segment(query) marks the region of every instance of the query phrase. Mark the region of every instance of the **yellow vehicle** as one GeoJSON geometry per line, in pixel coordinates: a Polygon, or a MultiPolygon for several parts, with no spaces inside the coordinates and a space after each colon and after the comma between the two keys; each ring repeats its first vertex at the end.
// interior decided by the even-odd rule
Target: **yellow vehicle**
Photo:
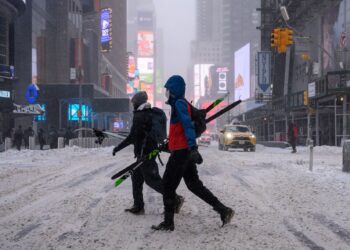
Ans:
{"type": "Polygon", "coordinates": [[[243,151],[248,151],[250,148],[250,151],[255,151],[256,143],[256,139],[255,135],[251,132],[248,126],[244,125],[226,125],[223,130],[220,131],[218,148],[220,149],[218,150],[223,150],[227,151],[230,148],[241,148],[245,150],[243,151]]]}

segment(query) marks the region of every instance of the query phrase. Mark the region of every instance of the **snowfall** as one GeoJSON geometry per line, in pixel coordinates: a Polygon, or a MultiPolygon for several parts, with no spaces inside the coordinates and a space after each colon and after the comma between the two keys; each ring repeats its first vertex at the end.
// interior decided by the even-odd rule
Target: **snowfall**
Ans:
{"type": "MultiPolygon", "coordinates": [[[[76,147],[53,150],[36,151],[24,150],[20,151],[12,150],[0,153],[0,249],[165,249],[350,249],[350,174],[342,172],[342,148],[323,146],[314,148],[314,161],[313,172],[309,171],[309,148],[299,146],[297,154],[291,154],[291,150],[258,146],[256,152],[243,152],[242,150],[218,151],[217,145],[199,148],[205,162],[198,169],[201,180],[224,204],[233,208],[236,213],[230,224],[222,228],[219,215],[208,205],[191,193],[182,181],[177,192],[185,197],[185,202],[180,213],[175,218],[175,232],[160,232],[151,230],[151,225],[161,223],[163,210],[162,196],[144,185],[145,214],[137,216],[123,211],[133,203],[132,197],[131,180],[127,180],[120,186],[115,188],[111,176],[134,161],[131,147],[112,157],[112,148],[83,149],[76,147]]],[[[162,158],[165,163],[168,156],[163,152],[162,158]]],[[[165,167],[159,166],[161,174],[165,167]]]]}

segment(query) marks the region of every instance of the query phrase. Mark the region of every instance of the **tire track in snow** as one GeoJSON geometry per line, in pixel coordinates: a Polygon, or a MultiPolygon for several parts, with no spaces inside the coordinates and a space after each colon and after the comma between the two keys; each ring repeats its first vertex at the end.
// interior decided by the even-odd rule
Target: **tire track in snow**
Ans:
{"type": "Polygon", "coordinates": [[[326,249],[318,245],[304,234],[300,231],[296,230],[287,220],[283,220],[284,224],[289,232],[291,232],[295,237],[301,243],[306,247],[307,247],[312,250],[324,250],[326,249]]]}
{"type": "Polygon", "coordinates": [[[79,179],[77,180],[70,181],[63,184],[62,186],[70,188],[79,186],[81,184],[92,180],[94,176],[99,174],[115,166],[115,163],[111,163],[113,164],[109,164],[94,170],[79,177],[79,179]]]}
{"type": "Polygon", "coordinates": [[[350,232],[338,224],[326,218],[326,216],[319,214],[314,214],[314,218],[319,222],[330,230],[345,242],[346,242],[346,244],[350,245],[350,232]]]}
{"type": "Polygon", "coordinates": [[[38,223],[40,224],[32,224],[27,226],[19,232],[14,236],[14,241],[18,241],[22,238],[29,234],[32,231],[40,226],[42,224],[38,223]]]}

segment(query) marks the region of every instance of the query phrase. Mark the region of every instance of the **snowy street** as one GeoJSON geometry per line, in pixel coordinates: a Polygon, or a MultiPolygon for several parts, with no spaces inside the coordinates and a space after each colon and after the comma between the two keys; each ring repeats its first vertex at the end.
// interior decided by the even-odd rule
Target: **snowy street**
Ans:
{"type": "MultiPolygon", "coordinates": [[[[126,180],[119,188],[114,188],[110,176],[134,161],[131,147],[121,152],[114,158],[111,153],[113,148],[95,149],[66,148],[61,150],[32,151],[24,150],[20,152],[12,150],[0,154],[0,249],[254,249],[350,249],[350,188],[349,175],[341,172],[342,160],[342,149],[337,147],[315,147],[314,172],[308,172],[308,148],[298,147],[298,154],[291,154],[289,149],[277,149],[258,146],[256,152],[244,152],[240,150],[228,152],[218,151],[217,145],[201,147],[200,151],[204,158],[204,164],[198,167],[200,176],[205,185],[227,205],[237,212],[231,223],[222,229],[219,216],[206,204],[190,193],[182,181],[177,192],[186,198],[180,214],[175,217],[175,231],[171,233],[165,232],[154,232],[150,229],[151,225],[161,223],[163,210],[162,197],[144,185],[145,215],[135,216],[124,212],[124,209],[132,205],[131,180],[126,180]]],[[[162,159],[166,163],[166,154],[162,154],[162,159]]],[[[160,166],[160,170],[163,174],[164,167],[160,166]]]]}

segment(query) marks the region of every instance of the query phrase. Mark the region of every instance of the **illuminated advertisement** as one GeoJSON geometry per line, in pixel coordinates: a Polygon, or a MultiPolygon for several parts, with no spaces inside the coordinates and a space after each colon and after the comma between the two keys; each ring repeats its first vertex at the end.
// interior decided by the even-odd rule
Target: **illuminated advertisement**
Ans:
{"type": "Polygon", "coordinates": [[[350,30],[349,19],[345,16],[349,14],[350,6],[350,0],[342,0],[339,5],[334,5],[327,9],[323,18],[323,47],[325,51],[323,51],[323,67],[325,71],[339,70],[340,65],[336,65],[340,62],[338,61],[346,62],[350,62],[350,53],[344,53],[340,52],[349,49],[349,37],[346,37],[350,34],[350,30]]]}
{"type": "Polygon", "coordinates": [[[143,81],[149,83],[153,83],[154,67],[154,59],[152,58],[138,58],[137,61],[137,66],[139,71],[140,77],[140,81],[143,81]]]}
{"type": "Polygon", "coordinates": [[[133,55],[129,55],[128,58],[128,76],[129,78],[133,78],[135,77],[136,63],[135,57],[133,55]]]}
{"type": "Polygon", "coordinates": [[[235,52],[234,57],[234,72],[235,78],[234,82],[235,94],[235,100],[242,99],[240,100],[245,100],[249,98],[250,98],[250,43],[249,43],[243,47],[235,52]]]}
{"type": "Polygon", "coordinates": [[[105,9],[102,9],[101,12],[101,48],[103,52],[109,51],[112,47],[112,10],[109,8],[105,9]]]}
{"type": "Polygon", "coordinates": [[[141,57],[152,57],[154,54],[154,36],[153,32],[145,31],[139,31],[137,37],[138,56],[141,57]]]}
{"type": "Polygon", "coordinates": [[[130,78],[128,79],[127,88],[127,93],[129,97],[131,97],[136,93],[137,93],[140,87],[139,72],[136,68],[135,72],[135,76],[134,78],[130,78]]]}
{"type": "Polygon", "coordinates": [[[194,91],[195,102],[201,97],[206,96],[206,92],[207,93],[210,80],[210,69],[213,64],[197,64],[195,65],[194,66],[194,87],[195,93],[194,91]]]}
{"type": "MultiPolygon", "coordinates": [[[[69,104],[68,107],[68,120],[71,121],[79,121],[79,104],[69,104]]],[[[81,113],[82,117],[82,121],[88,121],[89,119],[90,114],[89,107],[88,105],[82,104],[81,107],[82,112],[81,113]]]]}
{"type": "Polygon", "coordinates": [[[45,121],[46,119],[46,105],[44,104],[39,104],[40,108],[45,112],[41,115],[35,115],[34,118],[35,121],[45,121]]]}
{"type": "Polygon", "coordinates": [[[154,84],[150,84],[143,82],[141,82],[141,91],[146,91],[148,96],[148,101],[153,107],[154,105],[154,84]]]}
{"type": "Polygon", "coordinates": [[[228,93],[229,90],[228,85],[229,71],[228,67],[220,66],[211,66],[209,70],[209,76],[205,86],[205,97],[216,98],[220,97],[224,94],[228,93]]]}

